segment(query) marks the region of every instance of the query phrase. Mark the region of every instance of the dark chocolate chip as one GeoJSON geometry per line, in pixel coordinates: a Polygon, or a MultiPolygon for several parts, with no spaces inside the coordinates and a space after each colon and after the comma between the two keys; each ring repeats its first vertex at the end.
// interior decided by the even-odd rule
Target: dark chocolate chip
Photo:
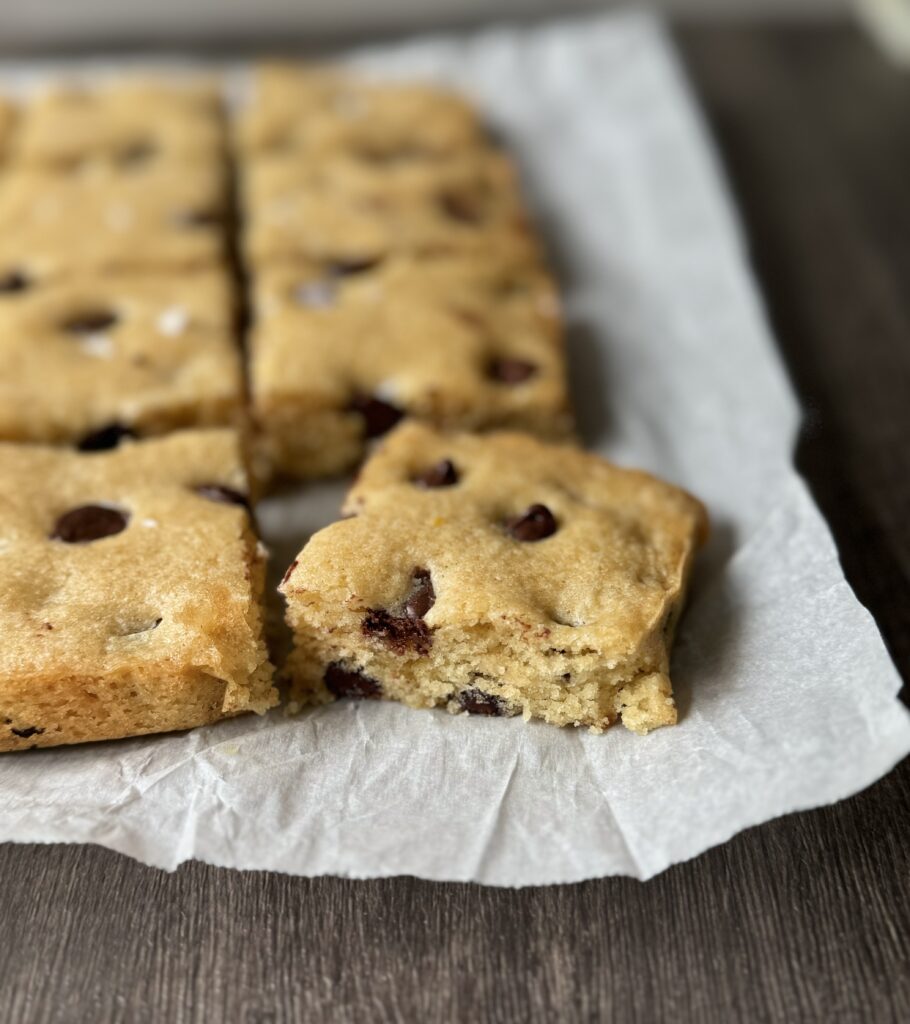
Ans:
{"type": "Polygon", "coordinates": [[[327,668],[324,675],[324,681],[326,686],[332,694],[338,698],[365,699],[375,699],[381,696],[381,683],[358,670],[348,670],[338,663],[332,663],[327,668]]]}
{"type": "Polygon", "coordinates": [[[101,332],[115,326],[119,319],[118,315],[113,311],[102,309],[96,309],[76,314],[62,321],[59,326],[65,332],[77,335],[86,335],[101,332]]]}
{"type": "Polygon", "coordinates": [[[8,294],[19,293],[28,289],[31,283],[30,279],[21,272],[17,270],[12,270],[4,274],[0,274],[0,294],[8,294]]]}
{"type": "Polygon", "coordinates": [[[33,736],[42,734],[45,729],[36,726],[33,726],[22,729],[18,729],[12,728],[11,731],[14,736],[25,739],[33,736]]]}
{"type": "Polygon", "coordinates": [[[405,603],[405,612],[409,619],[422,620],[435,603],[436,597],[430,572],[425,569],[419,568],[414,570],[411,592],[405,603]]]}
{"type": "Polygon", "coordinates": [[[489,694],[475,688],[471,688],[460,692],[457,696],[458,703],[468,714],[490,716],[503,716],[506,711],[506,706],[502,699],[494,695],[489,694]]]}
{"type": "Polygon", "coordinates": [[[356,396],[349,405],[350,410],[359,414],[363,417],[365,426],[365,436],[369,439],[384,435],[396,425],[405,414],[402,410],[393,405],[375,397],[363,396],[356,396]]]}
{"type": "Polygon", "coordinates": [[[136,433],[131,429],[120,424],[114,423],[87,434],[77,444],[78,449],[85,452],[115,449],[124,439],[137,437],[136,433]]]}
{"type": "Polygon", "coordinates": [[[464,224],[474,225],[480,223],[482,216],[475,199],[467,194],[452,192],[454,193],[445,193],[439,197],[439,205],[443,212],[451,219],[464,224]]]}
{"type": "Polygon", "coordinates": [[[125,529],[129,521],[129,515],[118,509],[109,506],[91,505],[83,505],[72,509],[60,516],[55,525],[51,538],[74,544],[87,543],[120,533],[125,529]]]}
{"type": "Polygon", "coordinates": [[[556,520],[548,508],[541,504],[534,504],[523,514],[506,520],[505,525],[506,529],[515,539],[525,542],[534,542],[547,538],[556,532],[557,528],[556,520]]]}
{"type": "Polygon", "coordinates": [[[538,373],[536,365],[528,361],[514,358],[500,358],[492,361],[489,368],[489,376],[496,381],[510,385],[523,383],[538,373]]]}
{"type": "Polygon", "coordinates": [[[432,633],[421,618],[413,618],[407,615],[398,615],[386,609],[368,609],[361,626],[363,635],[380,640],[397,654],[401,655],[413,651],[422,656],[427,656],[432,645],[432,633]]]}
{"type": "Polygon", "coordinates": [[[414,485],[426,489],[452,486],[458,483],[459,475],[452,461],[445,459],[428,468],[413,479],[414,485]]]}
{"type": "Polygon", "coordinates": [[[247,496],[232,488],[214,483],[207,483],[196,486],[194,490],[199,496],[212,501],[227,504],[233,504],[249,509],[249,500],[247,496]]]}

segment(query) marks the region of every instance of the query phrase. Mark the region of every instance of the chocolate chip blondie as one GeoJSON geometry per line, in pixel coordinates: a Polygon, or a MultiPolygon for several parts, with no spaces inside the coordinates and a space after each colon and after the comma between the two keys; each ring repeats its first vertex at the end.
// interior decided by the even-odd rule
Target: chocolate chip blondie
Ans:
{"type": "Polygon", "coordinates": [[[102,161],[90,161],[68,173],[23,168],[18,164],[0,179],[0,279],[15,272],[32,277],[90,272],[123,272],[133,269],[184,269],[221,263],[225,249],[226,193],[224,168],[216,163],[172,162],[125,170],[102,161]]]}
{"type": "Polygon", "coordinates": [[[381,165],[343,155],[324,158],[264,157],[250,161],[244,169],[243,195],[247,222],[244,245],[248,262],[255,267],[264,263],[305,258],[328,259],[350,262],[375,259],[396,251],[431,255],[497,253],[504,257],[540,258],[540,244],[530,225],[514,164],[500,152],[474,150],[455,153],[444,162],[417,160],[381,165]]]}
{"type": "Polygon", "coordinates": [[[0,752],[185,729],[248,711],[262,713],[277,702],[262,632],[263,553],[253,531],[247,504],[247,482],[236,432],[229,430],[179,432],[164,439],[127,443],[114,451],[89,454],[36,446],[0,444],[0,635],[0,752]]]}
{"type": "Polygon", "coordinates": [[[186,426],[240,424],[243,412],[243,373],[235,333],[234,295],[226,272],[213,269],[177,274],[74,275],[63,280],[31,280],[21,274],[0,280],[0,440],[73,443],[85,448],[100,448],[127,434],[158,434],[186,426]]]}
{"type": "Polygon", "coordinates": [[[487,134],[474,109],[466,101],[442,89],[408,83],[378,82],[350,75],[333,68],[275,63],[260,64],[253,77],[251,98],[238,119],[237,138],[240,149],[246,153],[277,152],[322,155],[345,152],[363,160],[385,164],[396,161],[444,157],[485,142],[487,134]]]}
{"type": "Polygon", "coordinates": [[[392,255],[383,260],[352,262],[307,262],[263,268],[256,279],[255,325],[252,336],[252,397],[260,451],[267,466],[281,474],[305,478],[340,473],[361,461],[366,443],[389,429],[406,414],[449,428],[478,429],[509,426],[552,437],[565,437],[571,430],[561,323],[555,287],[549,275],[534,264],[508,262],[487,256],[423,259],[392,255]]]}
{"type": "Polygon", "coordinates": [[[414,707],[435,707],[481,715],[516,715],[601,731],[618,720],[639,734],[677,721],[668,670],[670,649],[696,550],[706,537],[707,519],[702,505],[688,494],[645,473],[622,469],[572,447],[551,445],[521,434],[445,435],[418,423],[401,425],[365,465],[344,506],[345,518],[312,537],[281,583],[296,644],[289,666],[297,703],[324,702],[340,697],[397,700],[414,707]]]}
{"type": "Polygon", "coordinates": [[[17,111],[12,102],[0,95],[0,165],[8,155],[12,143],[17,116],[17,111]]]}
{"type": "Polygon", "coordinates": [[[94,88],[51,88],[28,102],[17,147],[17,160],[23,164],[71,171],[87,160],[103,160],[130,172],[171,158],[210,162],[223,159],[227,134],[218,89],[202,83],[170,84],[163,82],[127,79],[94,88]]]}

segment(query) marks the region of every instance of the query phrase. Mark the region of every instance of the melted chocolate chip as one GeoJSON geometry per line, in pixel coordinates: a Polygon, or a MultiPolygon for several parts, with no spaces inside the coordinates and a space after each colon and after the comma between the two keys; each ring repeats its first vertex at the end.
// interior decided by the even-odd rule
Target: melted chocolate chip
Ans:
{"type": "Polygon", "coordinates": [[[409,619],[422,620],[435,603],[436,596],[429,570],[419,568],[414,570],[412,585],[412,590],[405,604],[405,612],[409,619]]]}
{"type": "Polygon", "coordinates": [[[453,192],[444,194],[439,197],[439,205],[444,214],[451,219],[460,223],[472,225],[479,224],[482,219],[482,215],[474,198],[466,194],[453,192]]]}
{"type": "Polygon", "coordinates": [[[428,468],[413,479],[414,485],[426,489],[453,486],[459,481],[459,475],[452,461],[445,459],[428,468]]]}
{"type": "Polygon", "coordinates": [[[249,509],[249,500],[247,496],[232,488],[214,483],[207,483],[194,487],[195,491],[199,496],[212,501],[227,504],[233,504],[249,509]]]}
{"type": "Polygon", "coordinates": [[[28,277],[18,270],[12,270],[4,274],[0,274],[0,294],[10,294],[19,293],[28,289],[31,283],[28,277]]]}
{"type": "Polygon", "coordinates": [[[60,329],[68,333],[79,335],[95,334],[106,330],[116,325],[119,319],[118,315],[113,311],[101,309],[96,309],[76,314],[60,322],[60,329]]]}
{"type": "Polygon", "coordinates": [[[517,540],[525,542],[534,542],[547,538],[556,532],[557,528],[556,520],[548,508],[541,504],[534,504],[523,514],[506,520],[505,525],[506,530],[517,540]]]}
{"type": "Polygon", "coordinates": [[[458,703],[468,714],[490,716],[503,716],[506,712],[506,706],[502,699],[494,695],[489,694],[475,688],[471,688],[460,692],[457,696],[458,703]]]}
{"type": "Polygon", "coordinates": [[[36,726],[33,726],[22,729],[11,728],[11,732],[14,736],[25,739],[42,734],[44,729],[36,726]]]}
{"type": "Polygon", "coordinates": [[[131,429],[120,424],[114,423],[87,434],[79,441],[77,446],[78,450],[85,452],[115,449],[124,439],[137,437],[136,433],[131,429]]]}
{"type": "Polygon", "coordinates": [[[489,367],[489,375],[492,379],[502,383],[511,385],[523,383],[532,377],[538,372],[535,364],[524,360],[512,358],[501,358],[493,361],[489,367]]]}
{"type": "Polygon", "coordinates": [[[51,538],[74,544],[87,543],[120,533],[127,527],[129,515],[118,509],[107,506],[93,505],[84,505],[72,509],[60,516],[55,525],[51,538]]]}
{"type": "Polygon", "coordinates": [[[391,404],[374,397],[364,396],[356,396],[349,405],[350,410],[363,416],[365,428],[365,436],[369,439],[384,435],[396,425],[405,414],[402,410],[391,404]]]}
{"type": "Polygon", "coordinates": [[[432,645],[432,632],[424,621],[424,616],[433,607],[436,597],[429,570],[419,568],[414,570],[410,592],[396,611],[377,607],[368,609],[361,626],[364,635],[381,641],[399,655],[413,651],[422,656],[427,655],[432,645]]]}
{"type": "Polygon", "coordinates": [[[407,615],[398,615],[386,609],[368,609],[360,627],[365,636],[380,640],[394,652],[401,655],[413,651],[422,656],[427,655],[432,645],[432,633],[421,618],[414,618],[407,615]]]}
{"type": "Polygon", "coordinates": [[[338,698],[363,699],[375,699],[381,696],[381,683],[358,670],[348,670],[338,663],[332,663],[327,668],[324,675],[324,681],[326,686],[333,695],[338,698]]]}

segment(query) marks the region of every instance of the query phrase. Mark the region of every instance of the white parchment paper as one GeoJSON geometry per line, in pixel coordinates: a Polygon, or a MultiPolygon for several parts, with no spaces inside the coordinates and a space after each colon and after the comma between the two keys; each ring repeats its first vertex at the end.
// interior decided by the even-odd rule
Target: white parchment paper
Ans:
{"type": "MultiPolygon", "coordinates": [[[[191,857],[231,867],[367,877],[401,874],[506,885],[564,882],[611,873],[647,877],[774,816],[844,798],[882,776],[910,749],[910,718],[894,698],[900,683],[874,623],[843,578],[828,530],[791,464],[799,412],[777,356],[724,187],[691,97],[662,29],[648,17],[633,14],[522,31],[496,30],[465,41],[432,40],[357,55],[379,71],[447,79],[476,96],[517,152],[565,283],[575,390],[587,443],[609,457],[661,473],[700,494],[712,510],[715,533],[702,561],[672,667],[682,722],[643,738],[617,727],[602,737],[540,724],[413,711],[386,703],[341,703],[298,717],[244,718],[187,734],[0,756],[0,840],[95,842],[168,869],[191,857]]],[[[281,573],[309,532],[332,519],[342,490],[334,485],[267,502],[261,516],[281,573]]]]}

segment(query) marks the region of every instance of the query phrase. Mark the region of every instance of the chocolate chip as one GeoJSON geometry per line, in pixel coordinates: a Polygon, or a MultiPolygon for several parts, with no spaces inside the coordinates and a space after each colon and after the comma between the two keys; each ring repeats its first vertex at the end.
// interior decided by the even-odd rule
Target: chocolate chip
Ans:
{"type": "Polygon", "coordinates": [[[506,519],[505,528],[515,539],[525,542],[534,542],[547,538],[556,532],[557,528],[556,520],[548,508],[541,504],[533,504],[524,514],[506,519]]]}
{"type": "Polygon", "coordinates": [[[80,544],[94,541],[120,533],[127,527],[129,515],[120,510],[109,506],[91,505],[83,505],[72,509],[60,516],[55,525],[51,538],[60,540],[66,543],[80,544]]]}
{"type": "Polygon", "coordinates": [[[413,479],[414,485],[426,489],[453,486],[459,481],[459,475],[452,461],[445,459],[428,468],[413,479]]]}
{"type": "Polygon", "coordinates": [[[108,450],[116,448],[124,439],[137,437],[133,430],[118,423],[114,423],[87,434],[77,444],[77,449],[84,452],[108,450]]]}
{"type": "Polygon", "coordinates": [[[0,294],[9,294],[18,293],[27,290],[31,283],[30,279],[21,272],[17,270],[12,270],[4,274],[0,274],[0,294]]]}
{"type": "Polygon", "coordinates": [[[422,619],[394,613],[386,609],[368,609],[360,627],[364,635],[381,641],[397,654],[402,655],[412,651],[422,656],[427,656],[432,645],[432,633],[422,619]]]}
{"type": "Polygon", "coordinates": [[[232,488],[217,483],[206,483],[193,488],[199,496],[212,501],[227,504],[233,504],[249,509],[249,500],[247,496],[232,488]]]}
{"type": "Polygon", "coordinates": [[[338,698],[365,699],[378,699],[381,694],[381,683],[358,670],[348,670],[338,663],[332,663],[327,668],[324,675],[324,681],[326,686],[332,694],[338,698]]]}
{"type": "Polygon", "coordinates": [[[60,324],[60,329],[68,333],[79,335],[95,334],[106,330],[116,325],[119,319],[117,314],[109,310],[97,309],[75,314],[64,320],[60,324]]]}
{"type": "Polygon", "coordinates": [[[445,193],[439,197],[439,205],[442,211],[451,219],[464,224],[474,225],[481,223],[482,215],[474,198],[464,193],[452,193],[445,193]]]}
{"type": "Polygon", "coordinates": [[[457,694],[457,700],[463,710],[472,715],[501,716],[506,713],[506,706],[504,701],[500,698],[472,687],[457,694]]]}
{"type": "Polygon", "coordinates": [[[45,729],[38,727],[32,726],[22,729],[11,728],[11,731],[14,736],[25,739],[33,736],[42,734],[45,729]]]}
{"type": "Polygon", "coordinates": [[[512,385],[525,382],[537,373],[537,368],[535,364],[524,360],[512,358],[500,358],[492,361],[489,367],[489,376],[499,382],[512,385]]]}
{"type": "Polygon", "coordinates": [[[411,592],[405,604],[405,613],[410,619],[422,620],[435,603],[436,596],[429,570],[420,568],[414,570],[411,592]]]}
{"type": "Polygon", "coordinates": [[[398,423],[405,414],[402,410],[391,404],[374,397],[364,396],[356,396],[351,402],[348,409],[363,416],[365,427],[365,436],[369,439],[384,435],[398,423]]]}

